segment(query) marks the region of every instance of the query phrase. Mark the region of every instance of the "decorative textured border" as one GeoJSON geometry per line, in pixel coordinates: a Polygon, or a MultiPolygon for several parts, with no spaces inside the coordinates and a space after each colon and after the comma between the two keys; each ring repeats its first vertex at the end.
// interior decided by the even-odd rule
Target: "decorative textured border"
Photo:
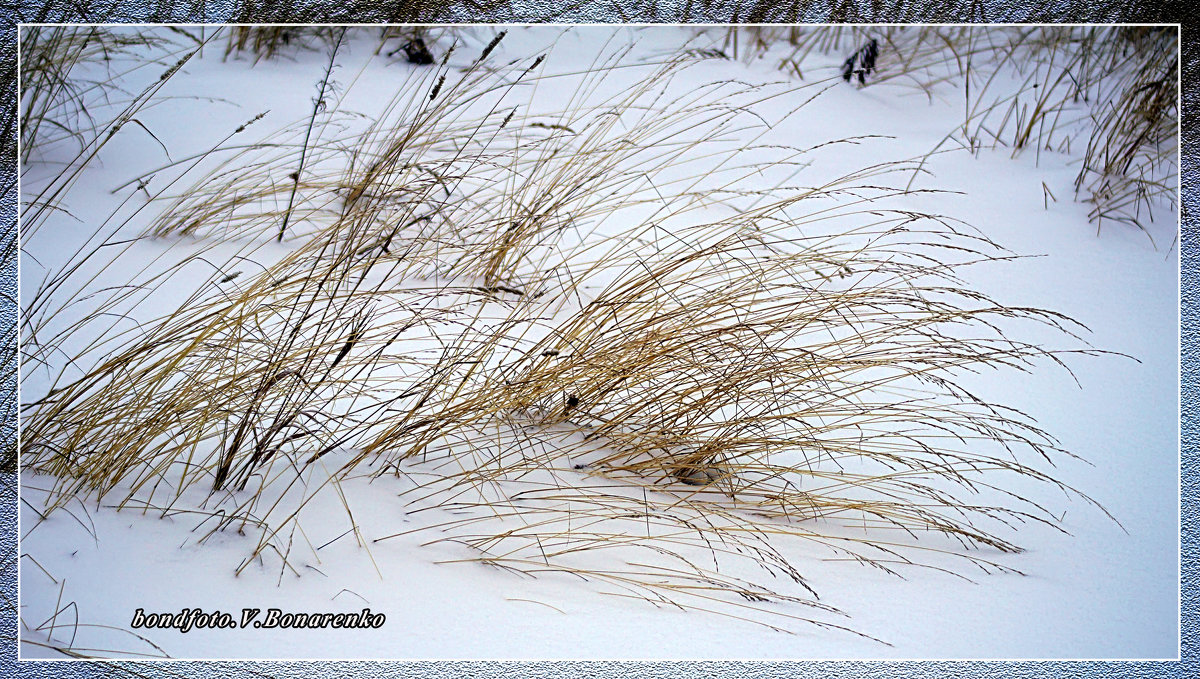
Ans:
{"type": "MultiPolygon", "coordinates": [[[[733,662],[182,662],[176,663],[82,662],[75,663],[17,662],[17,477],[0,470],[0,679],[11,677],[395,677],[600,677],[717,677],[724,679],[791,677],[962,677],[980,679],[1019,677],[1200,677],[1200,658],[1196,654],[1197,512],[1197,476],[1200,472],[1200,395],[1197,391],[1200,309],[1200,266],[1196,228],[1200,205],[1196,192],[1198,127],[1194,107],[1200,73],[1199,44],[1181,2],[1166,0],[1020,2],[1013,0],[925,0],[878,2],[863,0],[779,0],[772,5],[758,0],[754,4],[771,7],[763,17],[739,10],[737,0],[609,0],[574,2],[559,0],[508,0],[479,15],[452,0],[161,0],[0,0],[0,85],[4,107],[0,116],[0,293],[0,337],[16,323],[16,249],[4,250],[16,232],[16,176],[15,129],[4,127],[16,107],[16,15],[45,21],[118,22],[374,22],[390,16],[431,21],[558,22],[645,22],[830,21],[1011,22],[1182,23],[1182,196],[1180,304],[1181,526],[1181,662],[1155,662],[733,662]]],[[[16,409],[15,384],[0,383],[0,444],[11,439],[16,409]]],[[[11,347],[0,356],[17,356],[11,347]]]]}

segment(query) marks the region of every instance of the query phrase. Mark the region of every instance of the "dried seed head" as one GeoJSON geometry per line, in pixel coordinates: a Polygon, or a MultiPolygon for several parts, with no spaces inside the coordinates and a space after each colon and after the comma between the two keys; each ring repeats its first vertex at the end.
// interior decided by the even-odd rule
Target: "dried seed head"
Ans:
{"type": "Polygon", "coordinates": [[[496,35],[483,51],[477,60],[479,62],[483,61],[493,50],[504,37],[508,31],[504,30],[496,35]]]}

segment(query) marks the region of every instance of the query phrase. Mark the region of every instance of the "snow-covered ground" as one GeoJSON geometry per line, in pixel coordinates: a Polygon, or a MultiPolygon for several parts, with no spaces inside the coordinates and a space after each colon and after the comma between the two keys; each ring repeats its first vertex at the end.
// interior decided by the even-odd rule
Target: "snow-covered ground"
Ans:
{"type": "MultiPolygon", "coordinates": [[[[966,383],[988,399],[1029,413],[1079,459],[1055,458],[1054,477],[1093,498],[1120,523],[1077,498],[1021,478],[1004,487],[1053,507],[1066,533],[1032,522],[1006,535],[1026,551],[984,556],[1020,573],[984,573],[951,554],[922,555],[926,567],[901,568],[898,576],[846,560],[813,543],[780,541],[778,546],[825,603],[847,614],[817,616],[856,633],[790,621],[787,634],[754,623],[763,617],[748,607],[745,620],[611,596],[611,589],[558,572],[531,578],[471,561],[466,549],[423,530],[380,540],[440,520],[398,498],[413,484],[407,477],[350,477],[306,504],[289,567],[268,556],[236,572],[258,541],[233,529],[211,534],[202,514],[114,511],[110,499],[81,498],[39,520],[39,509],[53,478],[22,474],[20,603],[24,657],[63,657],[49,645],[112,657],[237,658],[700,658],[752,659],[859,658],[1174,658],[1178,652],[1178,259],[1174,208],[1160,204],[1147,234],[1127,225],[1089,223],[1088,206],[1072,200],[1079,159],[1052,151],[1019,154],[1000,149],[934,154],[913,187],[939,190],[890,204],[958,218],[1020,257],[963,269],[967,285],[1011,304],[1059,311],[1087,326],[1086,342],[1110,355],[1068,357],[1074,376],[1048,362],[1030,371],[983,372],[966,383]],[[194,608],[241,617],[243,609],[342,613],[366,610],[387,616],[381,627],[366,629],[129,629],[136,612],[171,613],[194,608]],[[347,506],[359,530],[348,535],[347,506]]],[[[309,116],[328,50],[294,51],[274,60],[222,59],[223,38],[195,58],[104,148],[63,199],[65,211],[22,243],[22,303],[114,211],[125,217],[147,201],[126,184],[168,162],[203,152],[262,111],[270,112],[245,133],[259,138],[309,116]]],[[[872,137],[815,150],[797,176],[762,179],[816,185],[873,164],[920,157],[962,124],[961,92],[948,84],[931,96],[900,81],[859,88],[836,77],[843,55],[813,52],[800,67],[805,80],[787,80],[770,54],[758,60],[704,59],[675,75],[670,90],[681,95],[725,78],[763,87],[751,110],[771,127],[754,131],[757,142],[807,148],[837,139],[872,137]]],[[[491,57],[498,64],[546,53],[540,84],[513,101],[535,112],[577,108],[635,88],[667,54],[710,46],[689,28],[512,28],[491,57]],[[602,78],[580,74],[616,58],[602,78]]],[[[335,74],[340,111],[375,114],[421,67],[375,54],[376,34],[362,32],[341,49],[335,74]]],[[[136,243],[121,261],[126,265],[211,247],[214,261],[233,251],[191,240],[164,238],[136,243]]],[[[54,153],[71,155],[68,142],[37,160],[23,175],[25,195],[57,173],[54,153]]],[[[492,37],[492,28],[469,29],[450,63],[469,64],[492,37]]],[[[45,393],[47,372],[24,366],[24,400],[45,393]]],[[[172,280],[145,314],[187,294],[186,281],[172,280]]],[[[130,279],[125,266],[101,272],[88,291],[130,279]]],[[[122,229],[145,230],[165,200],[137,213],[122,229]]],[[[808,616],[797,604],[771,603],[759,608],[808,616]]],[[[204,494],[195,488],[178,506],[201,506],[204,494]]],[[[280,257],[287,244],[267,246],[257,257],[280,257]]],[[[1038,328],[1021,328],[1022,338],[1041,340],[1038,328]]],[[[1046,334],[1046,341],[1066,345],[1062,335],[1046,334]]],[[[73,323],[66,315],[50,327],[73,323]]]]}

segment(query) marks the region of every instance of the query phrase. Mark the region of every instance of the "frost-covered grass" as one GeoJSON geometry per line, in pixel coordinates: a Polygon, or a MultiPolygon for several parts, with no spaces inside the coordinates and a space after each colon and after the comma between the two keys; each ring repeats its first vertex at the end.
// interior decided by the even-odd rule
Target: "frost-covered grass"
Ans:
{"type": "MultiPolygon", "coordinates": [[[[666,609],[720,613],[710,630],[763,628],[812,636],[854,655],[929,648],[907,642],[903,628],[869,628],[825,589],[863,576],[849,561],[908,578],[1035,573],[1020,556],[1024,536],[1069,552],[1066,502],[1118,541],[1132,524],[1076,471],[1081,454],[1042,421],[1060,408],[1033,411],[1003,383],[1026,377],[1035,395],[1087,383],[1080,364],[1138,375],[1141,346],[1102,343],[1031,280],[1011,302],[973,273],[1026,265],[991,229],[986,197],[965,215],[949,210],[959,188],[939,185],[944,141],[983,127],[912,125],[910,140],[889,129],[858,126],[846,99],[874,90],[844,84],[837,64],[793,54],[800,83],[720,57],[717,45],[681,30],[444,30],[419,36],[325,27],[307,41],[274,33],[163,32],[162,40],[111,29],[112,39],[154,51],[173,40],[182,54],[143,69],[139,52],[116,54],[117,66],[77,62],[57,74],[68,83],[115,71],[128,98],[85,126],[69,102],[28,117],[76,131],[33,144],[23,172],[21,460],[25,482],[23,597],[27,650],[220,657],[256,655],[228,638],[172,649],[178,638],[104,634],[81,617],[65,625],[61,555],[69,521],[103,545],[109,520],[140,512],[178,525],[171,543],[212,570],[275,582],[345,577],[366,563],[385,586],[408,572],[432,562],[492,565],[497,574],[453,567],[463,582],[503,588],[523,574],[540,582],[516,602],[565,597],[575,611],[625,612],[567,588],[639,599],[666,609]],[[427,39],[435,63],[410,64],[400,42],[427,39]],[[327,563],[323,549],[344,539],[359,546],[327,563]],[[845,121],[809,115],[830,98],[845,121]],[[242,90],[246,105],[234,112],[225,99],[242,90]],[[256,96],[238,88],[277,81],[256,96]]],[[[285,646],[276,656],[413,656],[373,640],[360,647],[285,646]]],[[[399,599],[384,599],[395,635],[412,628],[399,599]]],[[[1172,448],[1153,447],[1154,470],[1175,459],[1172,448]]],[[[457,653],[497,655],[489,640],[457,653]]],[[[1036,76],[1004,74],[1023,93],[1036,76]]],[[[1148,441],[1171,442],[1155,418],[1148,441]]],[[[227,585],[214,584],[213,600],[232,601],[227,585]]],[[[1014,58],[990,52],[997,74],[1014,58]]],[[[1140,197],[1164,215],[1163,194],[1140,197]]],[[[335,596],[367,586],[355,575],[335,596]]],[[[166,538],[173,529],[153,529],[143,544],[166,538]]],[[[345,607],[302,596],[305,606],[345,607]]],[[[1141,231],[1173,229],[1146,219],[1141,231]]],[[[982,30],[969,41],[1002,40],[982,30]]],[[[931,103],[945,90],[927,83],[931,103]]]]}

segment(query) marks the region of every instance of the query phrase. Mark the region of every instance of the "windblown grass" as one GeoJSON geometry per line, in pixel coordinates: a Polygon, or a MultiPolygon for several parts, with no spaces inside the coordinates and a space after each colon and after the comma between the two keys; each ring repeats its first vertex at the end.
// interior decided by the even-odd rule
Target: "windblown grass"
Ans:
{"type": "MultiPolygon", "coordinates": [[[[783,629],[798,621],[849,631],[796,567],[796,540],[891,571],[926,554],[948,552],[986,570],[1010,570],[999,554],[1020,551],[1010,534],[1021,522],[1058,523],[1036,500],[1006,489],[1006,479],[1029,479],[1085,498],[1043,470],[1067,454],[1029,416],[993,403],[960,384],[963,374],[995,368],[1031,370],[1063,363],[1062,353],[1009,336],[1022,321],[1047,326],[1078,348],[1080,326],[1052,311],[1007,306],[969,289],[955,274],[963,268],[1009,256],[984,236],[943,216],[912,212],[903,202],[912,192],[887,185],[916,167],[885,163],[812,187],[790,183],[811,152],[757,143],[771,126],[752,107],[781,91],[724,82],[672,95],[671,80],[690,60],[670,59],[637,85],[597,101],[585,94],[622,67],[619,49],[597,58],[562,111],[540,111],[537,92],[556,83],[540,71],[543,55],[496,67],[489,58],[502,34],[475,56],[449,50],[434,68],[413,68],[401,94],[362,131],[328,91],[336,48],[310,116],[254,143],[230,145],[244,125],[201,157],[173,163],[177,176],[151,197],[161,211],[144,236],[129,236],[135,216],[111,219],[66,267],[24,299],[24,360],[48,386],[22,394],[22,465],[53,480],[50,510],[87,496],[160,513],[199,512],[208,531],[256,531],[259,543],[237,570],[271,553],[293,570],[302,511],[315,495],[362,474],[408,478],[413,511],[439,513],[424,526],[433,541],[466,546],[460,558],[530,575],[566,573],[602,583],[609,593],[732,616],[783,629]],[[198,253],[152,263],[123,284],[93,290],[86,277],[101,281],[139,242],[166,237],[235,253],[219,264],[198,253]],[[168,314],[139,321],[139,307],[160,287],[188,288],[168,314]],[[737,560],[791,584],[774,587],[729,566],[737,560]],[[174,197],[168,194],[193,174],[201,178],[174,197]],[[54,321],[78,306],[70,328],[54,321]]],[[[47,187],[57,199],[74,181],[70,174],[47,187]]],[[[34,209],[33,235],[54,214],[34,209]]]]}
{"type": "MultiPolygon", "coordinates": [[[[443,539],[478,548],[482,563],[523,571],[562,570],[619,585],[627,594],[661,602],[685,602],[736,615],[710,599],[721,591],[752,601],[796,600],[784,594],[700,568],[664,544],[706,546],[718,561],[745,556],[811,590],[774,541],[798,537],[887,570],[920,561],[918,535],[940,533],[959,543],[961,557],[986,570],[1008,570],[993,558],[973,551],[1020,552],[995,530],[1033,521],[1056,526],[1056,517],[1031,499],[1003,496],[1004,476],[1031,478],[1078,494],[1020,458],[1050,459],[1066,454],[1025,415],[986,402],[955,383],[955,375],[998,366],[1026,369],[1039,359],[1060,360],[1055,353],[1007,338],[999,329],[1000,318],[1023,317],[1069,332],[1070,319],[1035,309],[1009,308],[956,285],[938,239],[950,235],[954,254],[989,260],[992,243],[948,227],[934,215],[893,214],[828,240],[782,237],[794,223],[780,214],[811,196],[799,196],[717,224],[672,232],[674,246],[631,262],[605,290],[471,387],[461,403],[435,416],[403,418],[364,447],[356,462],[381,452],[395,473],[411,473],[410,459],[443,478],[412,490],[416,507],[431,500],[469,515],[442,523],[443,539]],[[638,561],[596,574],[571,564],[593,551],[641,549],[681,561],[679,572],[638,561]],[[743,227],[766,222],[768,235],[747,236],[743,227]],[[837,528],[869,527],[871,537],[849,536],[837,528]],[[1003,499],[1002,504],[964,502],[971,495],[1003,499]],[[482,450],[465,450],[472,440],[497,442],[482,450]]],[[[928,549],[948,549],[935,540],[928,549]]]]}

